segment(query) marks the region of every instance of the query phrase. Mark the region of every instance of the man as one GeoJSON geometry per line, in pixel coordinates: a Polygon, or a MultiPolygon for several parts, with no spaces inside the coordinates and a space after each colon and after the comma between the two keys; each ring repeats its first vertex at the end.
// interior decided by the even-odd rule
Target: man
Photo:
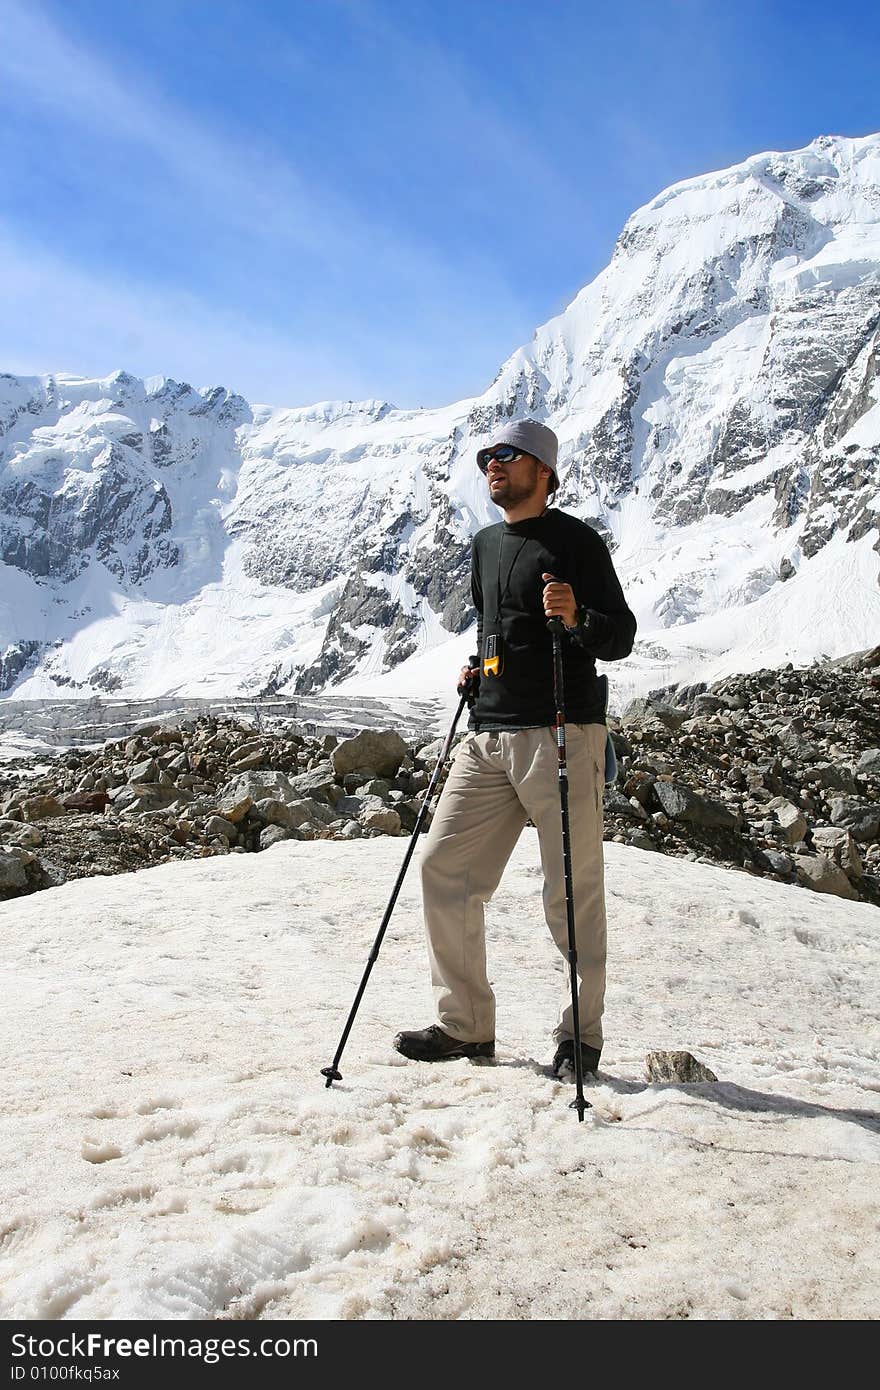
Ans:
{"type": "MultiPolygon", "coordinates": [[[[472,547],[472,593],[478,616],[478,654],[462,672],[459,688],[474,696],[467,736],[458,746],[424,849],[421,868],[425,919],[438,1022],[425,1029],[397,1034],[393,1044],[405,1057],[431,1062],[457,1057],[492,1058],[495,1045],[495,1001],[486,973],[484,905],[493,894],[521,832],[529,818],[537,828],[544,879],[545,918],[557,947],[567,957],[568,943],[549,617],[560,617],[566,629],[563,658],[576,945],[578,960],[580,1041],[584,1072],[596,1072],[601,1053],[606,941],[602,837],[602,799],[606,735],[604,704],[595,669],[595,658],[608,662],[630,654],[637,624],[627,605],[604,543],[592,528],[569,514],[547,507],[558,485],[556,434],[538,421],[524,420],[501,427],[476,459],[505,521],[478,532],[472,547]]],[[[574,1075],[573,1023],[570,994],[557,1022],[553,1073],[563,1079],[574,1075]]]]}

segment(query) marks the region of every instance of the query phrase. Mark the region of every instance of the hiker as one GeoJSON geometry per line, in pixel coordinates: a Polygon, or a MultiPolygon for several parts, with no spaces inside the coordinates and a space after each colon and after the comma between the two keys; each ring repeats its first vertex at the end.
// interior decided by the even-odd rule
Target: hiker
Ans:
{"type": "MultiPolygon", "coordinates": [[[[438,1022],[424,1029],[398,1033],[393,1044],[405,1057],[428,1062],[460,1057],[492,1058],[495,1050],[495,999],[486,974],[484,906],[494,892],[521,832],[530,818],[537,829],[544,877],[543,906],[548,927],[563,956],[568,950],[552,664],[552,639],[546,623],[556,616],[565,626],[563,659],[582,1071],[596,1072],[601,1054],[606,945],[602,834],[602,802],[606,746],[605,703],[594,660],[614,661],[631,653],[636,628],[604,542],[588,524],[548,504],[558,485],[558,439],[551,429],[531,419],[502,425],[476,456],[493,501],[505,519],[478,532],[472,545],[472,594],[477,613],[477,655],[460,674],[459,689],[472,699],[468,733],[459,744],[424,847],[421,869],[425,922],[438,1022]]],[[[555,1031],[554,1075],[566,1080],[575,1070],[571,997],[562,1007],[555,1031]]]]}

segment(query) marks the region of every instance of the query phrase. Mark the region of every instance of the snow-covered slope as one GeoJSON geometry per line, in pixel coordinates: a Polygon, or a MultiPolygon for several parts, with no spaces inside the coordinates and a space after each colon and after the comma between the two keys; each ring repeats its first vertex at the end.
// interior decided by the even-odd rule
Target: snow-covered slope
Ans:
{"type": "Polygon", "coordinates": [[[822,137],[801,152],[758,155],[733,168],[673,186],[629,218],[606,270],[506,362],[484,394],[437,411],[400,411],[383,402],[333,402],[289,411],[255,407],[221,389],[199,391],[165,380],[0,377],[0,691],[23,698],[112,689],[135,696],[309,690],[344,681],[348,689],[416,688],[446,681],[469,646],[468,546],[473,530],[497,518],[473,462],[474,449],[506,418],[527,413],[551,424],[561,439],[561,506],[590,520],[607,538],[641,629],[635,655],[614,673],[617,693],[869,646],[880,628],[877,550],[880,515],[880,135],[859,139],[822,137]]]}
{"type": "Polygon", "coordinates": [[[568,1107],[573,1089],[549,1077],[553,1024],[568,975],[541,921],[539,854],[534,831],[525,831],[488,913],[489,950],[499,1003],[498,1065],[406,1063],[390,1046],[396,1030],[430,1022],[432,1001],[415,871],[409,875],[340,1066],[345,1080],[328,1091],[319,1070],[331,1060],[401,857],[398,841],[282,843],[258,858],[234,855],[73,883],[0,906],[5,965],[15,975],[0,1015],[0,1040],[8,1076],[0,1125],[0,1317],[7,1319],[793,1319],[876,1318],[880,1288],[877,1095],[880,1082],[877,909],[718,868],[606,843],[610,971],[602,1068],[583,1125],[568,1107]],[[645,1084],[647,1051],[688,1048],[720,1078],[700,1085],[645,1084]]]}

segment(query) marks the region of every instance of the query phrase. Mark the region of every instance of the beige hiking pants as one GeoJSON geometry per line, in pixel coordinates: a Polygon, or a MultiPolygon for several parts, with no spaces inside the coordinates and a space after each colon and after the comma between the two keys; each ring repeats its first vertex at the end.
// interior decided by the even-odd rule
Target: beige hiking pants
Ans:
{"type": "MultiPolygon", "coordinates": [[[[550,933],[567,962],[568,944],[556,735],[550,728],[468,734],[458,746],[424,848],[421,864],[424,910],[438,1022],[445,1032],[462,1041],[486,1041],[495,1037],[495,999],[486,974],[484,904],[491,898],[528,818],[537,828],[544,876],[543,907],[550,933]]],[[[605,977],[606,931],[603,872],[602,805],[606,727],[599,724],[566,725],[573,883],[579,978],[579,1022],[582,1042],[601,1048],[605,977]]],[[[573,1037],[570,978],[566,968],[564,1001],[555,1031],[556,1041],[573,1037]]]]}

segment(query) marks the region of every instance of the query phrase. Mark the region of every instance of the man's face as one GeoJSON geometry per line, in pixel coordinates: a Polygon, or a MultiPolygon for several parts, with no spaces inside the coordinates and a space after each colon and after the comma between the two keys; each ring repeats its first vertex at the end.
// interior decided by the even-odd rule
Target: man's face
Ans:
{"type": "Polygon", "coordinates": [[[540,473],[541,465],[533,455],[522,454],[508,463],[501,463],[493,456],[489,462],[486,474],[491,500],[502,509],[507,509],[536,496],[544,487],[540,473]]]}

